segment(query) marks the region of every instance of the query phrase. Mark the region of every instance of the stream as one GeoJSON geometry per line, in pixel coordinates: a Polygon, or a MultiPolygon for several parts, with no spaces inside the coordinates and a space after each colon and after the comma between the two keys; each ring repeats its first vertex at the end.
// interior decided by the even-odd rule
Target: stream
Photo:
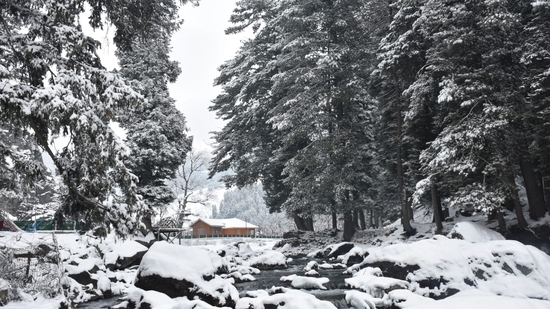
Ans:
{"type": "MultiPolygon", "coordinates": [[[[304,275],[304,268],[311,259],[306,257],[297,257],[288,263],[288,268],[275,270],[262,270],[261,274],[255,275],[256,281],[236,283],[235,286],[239,292],[239,297],[245,297],[246,291],[265,290],[275,286],[291,287],[289,283],[280,281],[280,277],[295,274],[300,276],[304,275]]],[[[306,292],[313,295],[319,299],[329,301],[334,304],[337,308],[348,308],[345,299],[344,279],[349,278],[351,275],[342,275],[344,269],[318,269],[320,276],[330,278],[330,282],[326,284],[327,290],[303,290],[306,292]]],[[[120,297],[115,297],[78,304],[75,308],[82,309],[107,309],[121,302],[120,297]]],[[[314,259],[320,264],[323,262],[318,259],[314,259]]]]}
{"type": "MultiPolygon", "coordinates": [[[[320,265],[322,261],[318,259],[312,259],[305,257],[294,258],[288,264],[288,269],[272,270],[263,270],[261,274],[255,275],[256,281],[237,283],[235,285],[238,291],[240,297],[245,297],[246,291],[263,290],[268,289],[274,286],[281,286],[290,287],[289,283],[280,281],[280,277],[295,274],[300,276],[304,276],[304,268],[310,260],[316,260],[320,265]]],[[[330,282],[326,284],[327,290],[303,290],[306,292],[313,295],[319,299],[332,302],[338,308],[348,308],[344,299],[346,289],[344,289],[345,283],[344,279],[348,278],[351,276],[342,274],[345,269],[318,269],[320,276],[329,278],[330,282]]]]}

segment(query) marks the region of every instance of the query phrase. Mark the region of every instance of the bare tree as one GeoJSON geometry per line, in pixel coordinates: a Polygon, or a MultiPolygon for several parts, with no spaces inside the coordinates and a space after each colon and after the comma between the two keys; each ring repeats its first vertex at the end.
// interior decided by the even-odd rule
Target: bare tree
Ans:
{"type": "Polygon", "coordinates": [[[178,220],[182,223],[186,216],[190,214],[187,209],[190,204],[199,204],[205,206],[210,206],[207,204],[215,198],[213,190],[212,182],[208,180],[208,166],[210,159],[210,155],[207,151],[203,150],[192,149],[187,155],[185,163],[178,168],[177,175],[177,179],[174,184],[178,203],[178,220]]]}

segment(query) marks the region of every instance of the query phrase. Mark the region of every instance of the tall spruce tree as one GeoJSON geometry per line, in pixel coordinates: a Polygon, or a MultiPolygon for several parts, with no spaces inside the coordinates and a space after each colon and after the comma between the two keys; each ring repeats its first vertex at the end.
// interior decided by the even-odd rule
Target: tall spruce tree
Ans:
{"type": "Polygon", "coordinates": [[[222,68],[218,83],[224,84],[224,92],[214,102],[213,108],[223,118],[229,120],[228,125],[217,135],[218,145],[214,170],[223,170],[232,166],[236,173],[230,182],[263,180],[268,199],[294,217],[299,228],[312,228],[311,219],[301,222],[298,214],[310,219],[314,213],[341,212],[345,218],[345,238],[349,239],[354,234],[353,212],[370,200],[373,174],[372,165],[375,113],[375,105],[365,89],[374,60],[372,47],[373,38],[368,27],[377,24],[369,19],[364,1],[296,1],[277,2],[251,1],[241,2],[241,7],[235,11],[241,15],[232,19],[245,25],[256,24],[258,31],[255,38],[244,44],[238,56],[222,68]]]}
{"type": "Polygon", "coordinates": [[[529,213],[531,218],[536,219],[544,216],[550,203],[550,191],[547,184],[549,182],[550,168],[548,164],[550,157],[550,127],[548,117],[550,110],[550,77],[548,70],[550,63],[550,55],[548,44],[550,37],[550,3],[546,1],[530,2],[531,6],[526,11],[524,30],[521,34],[521,63],[526,67],[523,81],[525,92],[525,103],[517,107],[521,117],[517,117],[514,125],[521,129],[519,138],[524,140],[521,151],[523,168],[522,169],[523,174],[530,176],[531,180],[524,180],[529,200],[529,213]],[[532,168],[537,168],[539,183],[533,182],[529,164],[533,164],[532,168]]]}
{"type": "MultiPolygon", "coordinates": [[[[231,18],[233,25],[226,32],[230,34],[241,31],[250,26],[254,29],[254,37],[244,42],[234,58],[219,67],[220,74],[214,83],[223,87],[222,93],[214,100],[210,109],[216,112],[219,117],[227,121],[223,129],[215,134],[217,144],[210,168],[212,177],[214,173],[232,170],[236,173],[223,178],[227,186],[235,185],[240,188],[261,180],[265,190],[265,201],[271,212],[279,212],[290,191],[289,186],[283,183],[284,177],[282,173],[286,159],[292,157],[301,146],[296,144],[283,150],[280,137],[276,135],[273,126],[269,122],[270,114],[277,100],[269,95],[273,86],[272,77],[280,71],[275,61],[281,51],[277,44],[281,34],[271,25],[272,19],[278,17],[278,12],[285,3],[258,1],[250,1],[240,1],[231,18]],[[279,155],[277,160],[274,159],[276,151],[279,155]]],[[[298,229],[307,229],[306,222],[301,214],[294,212],[293,216],[298,229]]]]}
{"type": "Polygon", "coordinates": [[[176,81],[177,77],[181,72],[178,63],[169,59],[170,45],[170,34],[177,29],[175,23],[172,30],[165,33],[160,31],[157,36],[148,40],[137,39],[132,46],[132,50],[117,53],[120,60],[121,72],[123,76],[139,85],[140,92],[147,100],[130,112],[119,118],[121,126],[127,130],[126,142],[131,151],[128,165],[138,178],[138,192],[142,197],[148,208],[144,220],[147,229],[152,230],[151,218],[160,207],[165,207],[175,199],[174,193],[167,182],[176,178],[176,172],[179,166],[185,162],[186,155],[191,149],[192,138],[188,137],[185,117],[175,106],[175,101],[170,96],[167,83],[176,81]]]}
{"type": "Polygon", "coordinates": [[[378,67],[373,73],[373,91],[380,103],[380,118],[378,126],[378,135],[380,143],[378,161],[384,171],[379,182],[381,186],[378,203],[385,203],[384,199],[397,201],[400,209],[402,224],[406,233],[412,235],[415,231],[410,223],[412,216],[411,202],[410,198],[412,194],[411,186],[415,178],[415,170],[411,163],[415,161],[416,151],[412,136],[408,132],[404,124],[406,115],[409,111],[409,99],[404,93],[415,80],[417,72],[425,63],[425,39],[415,25],[421,14],[421,2],[404,0],[395,2],[388,7],[393,18],[384,38],[380,41],[378,55],[379,62],[378,67]]]}

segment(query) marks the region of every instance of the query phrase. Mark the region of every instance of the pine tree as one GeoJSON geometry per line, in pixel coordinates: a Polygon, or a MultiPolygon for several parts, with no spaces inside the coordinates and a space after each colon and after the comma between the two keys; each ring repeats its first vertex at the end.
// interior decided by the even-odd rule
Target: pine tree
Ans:
{"type": "Polygon", "coordinates": [[[312,216],[316,213],[329,213],[337,211],[346,214],[346,239],[350,238],[354,231],[352,213],[370,199],[373,175],[372,164],[375,112],[373,101],[364,88],[374,61],[372,49],[365,48],[373,39],[369,31],[375,22],[370,21],[364,1],[344,1],[289,1],[268,3],[249,1],[242,3],[234,20],[240,23],[234,30],[254,23],[258,30],[256,37],[245,44],[237,57],[223,67],[218,83],[224,84],[224,93],[214,101],[214,110],[230,122],[217,137],[219,144],[216,155],[214,170],[227,170],[231,165],[237,174],[229,182],[241,184],[262,179],[267,193],[266,201],[272,201],[275,209],[281,208],[294,217],[298,228],[312,229],[312,216]]]}
{"type": "Polygon", "coordinates": [[[403,93],[415,80],[417,72],[425,63],[424,55],[426,47],[425,39],[415,24],[421,15],[421,2],[404,0],[393,3],[389,8],[394,13],[392,21],[384,38],[380,41],[378,55],[379,60],[378,69],[373,72],[374,80],[373,90],[381,105],[380,110],[381,118],[378,123],[379,139],[380,143],[378,161],[384,171],[379,182],[381,186],[378,199],[379,203],[385,203],[384,199],[397,200],[400,209],[401,219],[405,232],[410,235],[416,233],[410,223],[412,219],[412,210],[410,204],[411,191],[410,187],[414,180],[416,175],[411,175],[416,169],[412,166],[416,156],[415,150],[418,146],[414,145],[412,136],[406,133],[414,130],[406,130],[405,117],[409,112],[409,98],[403,93]],[[398,179],[396,185],[394,179],[398,179]]]}
{"type": "Polygon", "coordinates": [[[550,3],[546,1],[532,2],[529,12],[525,18],[526,22],[521,38],[522,49],[521,62],[525,67],[525,74],[523,78],[526,103],[518,107],[521,117],[516,118],[515,126],[519,128],[521,135],[517,137],[523,141],[521,152],[523,168],[522,172],[533,177],[532,171],[536,166],[539,173],[540,185],[531,180],[525,182],[529,200],[529,212],[531,218],[538,219],[544,215],[550,202],[550,196],[546,184],[550,170],[547,162],[549,162],[550,144],[548,138],[550,131],[548,116],[550,109],[550,77],[547,70],[550,65],[550,53],[548,49],[548,41],[550,37],[550,3]]]}
{"type": "MultiPolygon", "coordinates": [[[[26,131],[31,132],[33,139],[52,159],[67,189],[58,217],[69,215],[82,218],[87,224],[87,228],[98,226],[109,228],[111,223],[119,234],[125,235],[135,230],[139,223],[139,217],[144,209],[136,190],[136,178],[125,164],[128,158],[128,150],[108,125],[131,106],[143,103],[143,97],[125,80],[117,73],[104,70],[96,53],[100,43],[83,34],[79,18],[85,9],[84,2],[71,0],[56,1],[48,0],[33,2],[16,0],[0,3],[0,46],[0,118],[5,126],[13,133],[26,131]],[[60,137],[64,138],[64,143],[53,148],[52,144],[60,137]]],[[[120,50],[126,50],[136,36],[146,37],[150,30],[162,28],[164,21],[177,12],[177,5],[170,1],[134,1],[122,3],[115,1],[90,1],[92,15],[89,21],[94,28],[103,26],[102,12],[106,14],[108,21],[116,26],[115,42],[120,50]]],[[[29,178],[33,174],[24,171],[22,177],[29,178]]]]}
{"type": "MultiPolygon", "coordinates": [[[[450,204],[468,206],[490,213],[501,214],[501,210],[510,189],[508,177],[513,166],[507,146],[518,141],[510,138],[510,122],[513,110],[521,101],[519,94],[521,69],[518,62],[517,45],[520,25],[519,10],[514,1],[471,2],[465,1],[426,1],[418,24],[430,44],[426,54],[426,64],[419,73],[415,81],[408,90],[411,97],[411,118],[419,115],[415,110],[424,105],[432,105],[436,137],[421,154],[422,170],[429,176],[421,184],[436,183],[435,178],[445,183],[450,195],[450,204]],[[502,37],[509,38],[503,43],[502,37]]],[[[419,184],[420,190],[430,187],[419,184]]]]}
{"type": "Polygon", "coordinates": [[[126,142],[130,150],[130,158],[128,165],[139,179],[138,186],[138,191],[148,207],[144,222],[148,230],[152,229],[151,217],[161,207],[165,207],[176,199],[167,182],[176,178],[176,172],[179,166],[185,162],[186,155],[191,149],[192,138],[188,137],[185,118],[180,111],[176,109],[175,102],[170,96],[168,90],[168,83],[176,81],[177,77],[181,72],[178,63],[169,59],[170,45],[170,33],[160,33],[154,38],[147,40],[136,40],[132,46],[132,51],[118,52],[122,75],[126,78],[134,81],[136,85],[140,85],[140,92],[147,100],[129,113],[120,117],[121,126],[127,130],[126,142]]]}
{"type": "MultiPolygon", "coordinates": [[[[273,77],[280,71],[275,59],[281,52],[280,47],[276,46],[280,38],[278,31],[271,26],[271,20],[277,17],[278,11],[284,3],[253,1],[240,1],[231,18],[234,25],[225,32],[229,34],[236,33],[252,25],[255,32],[254,38],[245,41],[233,59],[228,61],[219,68],[220,74],[215,83],[223,88],[222,93],[214,100],[210,109],[227,122],[223,129],[215,134],[217,144],[210,168],[210,177],[216,173],[232,170],[235,174],[222,177],[228,187],[235,185],[240,188],[261,180],[266,192],[265,201],[271,212],[279,212],[291,189],[282,181],[286,178],[282,174],[286,159],[293,156],[300,145],[295,145],[282,150],[281,138],[275,134],[275,130],[269,121],[271,110],[275,107],[276,100],[268,95],[273,87],[273,77]],[[275,153],[280,153],[275,160],[275,153]]],[[[298,213],[294,213],[298,229],[306,229],[304,220],[298,213]]]]}

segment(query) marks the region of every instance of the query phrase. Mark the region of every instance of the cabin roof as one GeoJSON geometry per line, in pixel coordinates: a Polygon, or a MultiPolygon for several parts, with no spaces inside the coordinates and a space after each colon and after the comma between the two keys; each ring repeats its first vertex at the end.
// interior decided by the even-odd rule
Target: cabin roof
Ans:
{"type": "Polygon", "coordinates": [[[201,221],[212,227],[221,227],[222,229],[237,228],[258,228],[258,226],[252,224],[236,218],[222,219],[208,219],[198,218],[198,219],[194,221],[191,225],[191,226],[195,225],[198,221],[201,221]]]}

